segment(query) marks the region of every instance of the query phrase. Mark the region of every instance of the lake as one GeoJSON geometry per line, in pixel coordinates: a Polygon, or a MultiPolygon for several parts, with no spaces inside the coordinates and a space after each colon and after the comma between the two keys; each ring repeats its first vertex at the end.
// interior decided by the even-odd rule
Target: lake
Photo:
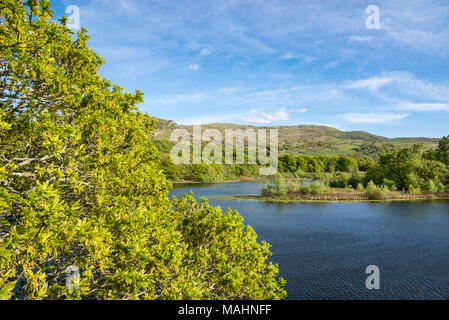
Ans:
{"type": "MultiPolygon", "coordinates": [[[[287,281],[286,288],[289,299],[449,299],[449,201],[426,201],[394,202],[286,203],[276,203],[249,201],[209,199],[210,204],[224,208],[230,207],[237,210],[244,217],[245,223],[251,225],[257,233],[260,241],[264,240],[271,244],[273,255],[270,260],[279,265],[280,275],[287,281]],[[380,269],[380,290],[366,290],[365,282],[368,275],[365,271],[368,265],[377,265],[380,269]]],[[[198,184],[177,184],[170,194],[179,196],[192,189],[196,198],[203,196],[243,194],[257,194],[264,184],[259,182],[239,182],[233,183],[198,184]]]]}

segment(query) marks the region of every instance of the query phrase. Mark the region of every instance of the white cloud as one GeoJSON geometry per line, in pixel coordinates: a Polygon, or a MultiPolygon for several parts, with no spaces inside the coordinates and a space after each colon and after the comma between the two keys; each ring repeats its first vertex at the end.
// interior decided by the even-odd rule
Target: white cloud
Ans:
{"type": "Polygon", "coordinates": [[[200,53],[202,55],[208,55],[212,52],[210,50],[203,48],[200,53]]]}
{"type": "Polygon", "coordinates": [[[382,10],[381,16],[382,24],[381,28],[385,33],[384,41],[394,41],[400,44],[406,45],[415,50],[430,53],[442,54],[447,53],[447,44],[449,37],[449,30],[446,23],[449,12],[449,7],[446,1],[417,0],[412,2],[408,5],[404,5],[401,1],[394,2],[394,1],[389,2],[387,9],[382,10]]]}
{"type": "Polygon", "coordinates": [[[419,112],[423,112],[442,111],[449,111],[449,103],[403,103],[399,105],[400,109],[419,112]]]}
{"type": "Polygon", "coordinates": [[[330,93],[332,96],[336,96],[340,94],[340,91],[336,89],[332,89],[331,88],[330,93]]]}
{"type": "Polygon", "coordinates": [[[308,109],[306,108],[301,108],[294,110],[297,112],[304,113],[308,111],[308,109]]]}
{"type": "Polygon", "coordinates": [[[345,121],[350,123],[367,124],[386,124],[391,122],[398,121],[404,119],[410,115],[408,114],[403,114],[381,113],[347,113],[339,116],[345,121]]]}
{"type": "Polygon", "coordinates": [[[224,87],[226,88],[222,88],[218,90],[218,93],[221,94],[233,94],[238,92],[241,91],[241,88],[231,87],[224,87]]]}
{"type": "MultiPolygon", "coordinates": [[[[446,101],[449,96],[449,86],[442,85],[433,83],[425,79],[420,79],[408,72],[388,72],[377,75],[370,78],[346,82],[342,87],[345,89],[368,89],[378,94],[380,89],[387,86],[395,90],[394,95],[389,94],[384,96],[385,99],[398,104],[398,98],[402,95],[402,101],[407,100],[423,100],[446,101]]],[[[387,94],[387,92],[382,93],[387,94]]]]}
{"type": "Polygon", "coordinates": [[[191,64],[193,65],[189,65],[189,69],[196,71],[199,70],[200,66],[199,64],[191,64]]]}
{"type": "Polygon", "coordinates": [[[333,61],[332,61],[324,65],[324,68],[327,69],[337,67],[339,65],[340,65],[341,62],[337,60],[333,61]]]}
{"type": "Polygon", "coordinates": [[[352,35],[348,37],[349,42],[370,42],[375,38],[368,36],[362,36],[352,35]]]}
{"type": "Polygon", "coordinates": [[[302,59],[304,62],[308,64],[313,63],[313,62],[318,60],[318,58],[317,57],[309,56],[304,56],[302,59]]]}
{"type": "Polygon", "coordinates": [[[266,112],[260,112],[256,114],[242,117],[242,120],[252,123],[265,124],[277,121],[285,120],[289,120],[289,113],[284,109],[286,108],[282,108],[277,111],[272,113],[266,112]]]}
{"type": "Polygon", "coordinates": [[[388,84],[393,83],[394,79],[390,77],[376,77],[378,76],[370,78],[361,80],[352,81],[348,82],[346,86],[345,87],[349,89],[364,89],[362,88],[373,90],[371,91],[376,91],[380,88],[388,84]]]}
{"type": "Polygon", "coordinates": [[[297,58],[297,55],[291,52],[287,52],[281,56],[281,60],[282,59],[286,60],[293,59],[297,58]]]}

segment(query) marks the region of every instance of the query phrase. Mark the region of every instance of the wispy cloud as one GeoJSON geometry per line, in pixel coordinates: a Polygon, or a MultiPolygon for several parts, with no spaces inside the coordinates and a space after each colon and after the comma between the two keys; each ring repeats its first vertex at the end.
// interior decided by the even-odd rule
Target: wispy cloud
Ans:
{"type": "Polygon", "coordinates": [[[384,86],[394,81],[394,79],[390,77],[371,77],[371,78],[360,80],[352,81],[348,82],[345,88],[352,89],[369,89],[375,91],[384,86]]]}
{"type": "Polygon", "coordinates": [[[401,120],[407,118],[410,114],[404,114],[382,113],[348,113],[340,115],[343,120],[350,123],[363,124],[387,124],[401,120]]]}
{"type": "Polygon", "coordinates": [[[371,43],[377,39],[372,36],[363,36],[355,35],[351,35],[349,36],[348,37],[348,41],[351,43],[371,43]]]}
{"type": "MultiPolygon", "coordinates": [[[[416,134],[415,117],[407,118],[408,114],[426,112],[427,123],[419,134],[427,136],[436,132],[447,131],[447,123],[443,123],[439,112],[447,111],[449,100],[449,77],[444,73],[449,67],[449,4],[448,0],[376,0],[376,5],[380,8],[381,30],[367,30],[365,25],[367,1],[331,1],[325,4],[318,1],[302,0],[227,1],[95,0],[78,0],[81,11],[81,24],[87,28],[91,37],[88,44],[105,57],[107,64],[101,68],[102,75],[130,90],[139,89],[145,93],[145,103],[139,107],[153,115],[172,119],[208,119],[216,121],[244,121],[263,124],[278,121],[293,125],[304,121],[343,124],[360,129],[377,127],[362,125],[402,122],[401,130],[408,130],[408,135],[416,134]],[[307,112],[299,111],[303,106],[307,106],[307,112]]],[[[71,0],[56,1],[56,15],[60,16],[71,0]]],[[[390,134],[395,128],[379,126],[379,134],[390,134]]]]}
{"type": "Polygon", "coordinates": [[[414,74],[407,72],[387,72],[375,76],[364,79],[348,81],[343,87],[345,89],[366,89],[377,93],[381,89],[388,87],[394,90],[394,94],[391,97],[391,101],[394,101],[394,96],[402,95],[410,97],[414,99],[429,100],[438,100],[442,102],[449,100],[449,86],[440,84],[424,79],[417,78],[414,74]]]}
{"type": "Polygon", "coordinates": [[[297,54],[296,54],[292,52],[288,52],[284,53],[281,57],[281,59],[290,60],[290,59],[294,59],[298,58],[297,54]]]}
{"type": "Polygon", "coordinates": [[[403,103],[398,106],[399,108],[400,109],[418,112],[423,112],[444,111],[449,111],[449,103],[403,103]]]}
{"type": "Polygon", "coordinates": [[[207,49],[203,48],[200,52],[201,55],[207,55],[211,54],[211,51],[207,49]]]}
{"type": "Polygon", "coordinates": [[[251,123],[262,124],[266,124],[271,123],[277,121],[284,121],[289,119],[289,114],[286,110],[285,108],[282,108],[277,111],[273,112],[262,112],[255,114],[242,117],[243,120],[248,122],[251,123]]]}
{"type": "Polygon", "coordinates": [[[392,1],[383,4],[382,17],[382,29],[386,34],[383,40],[405,45],[414,50],[424,52],[435,54],[448,54],[448,47],[446,44],[449,40],[449,26],[447,22],[449,18],[449,5],[447,1],[417,0],[412,0],[405,5],[400,1],[392,1]]]}
{"type": "Polygon", "coordinates": [[[189,64],[189,69],[196,71],[199,70],[200,66],[199,64],[191,64],[190,66],[189,64]]]}

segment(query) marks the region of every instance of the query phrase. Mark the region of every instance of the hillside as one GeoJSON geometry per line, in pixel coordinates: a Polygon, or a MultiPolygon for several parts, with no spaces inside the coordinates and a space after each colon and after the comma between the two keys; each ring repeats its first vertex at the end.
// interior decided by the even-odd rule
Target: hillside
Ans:
{"type": "MultiPolygon", "coordinates": [[[[362,131],[353,131],[345,132],[332,127],[324,126],[312,125],[260,127],[245,125],[214,123],[215,124],[202,125],[203,130],[208,129],[219,129],[222,133],[226,129],[234,129],[263,128],[268,129],[277,128],[279,131],[279,151],[282,153],[288,153],[296,155],[331,156],[345,156],[368,155],[376,158],[382,151],[398,147],[405,148],[417,143],[424,145],[426,149],[437,146],[440,138],[388,138],[379,136],[362,131]]],[[[191,132],[192,126],[177,125],[173,120],[166,120],[158,118],[154,134],[154,138],[158,140],[169,140],[170,135],[172,130],[176,128],[185,128],[191,132]]]]}

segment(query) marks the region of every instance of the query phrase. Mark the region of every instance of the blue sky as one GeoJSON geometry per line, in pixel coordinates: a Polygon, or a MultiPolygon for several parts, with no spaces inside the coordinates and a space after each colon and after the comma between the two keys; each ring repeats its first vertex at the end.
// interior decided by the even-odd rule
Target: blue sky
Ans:
{"type": "Polygon", "coordinates": [[[318,124],[333,126],[342,130],[362,130],[389,137],[419,136],[428,137],[440,137],[449,133],[449,0],[410,0],[406,1],[322,0],[273,1],[255,0],[65,0],[53,1],[56,18],[62,16],[69,4],[80,7],[80,20],[91,36],[90,47],[105,57],[106,65],[101,68],[101,74],[129,91],[140,90],[145,93],[145,102],[138,107],[153,116],[174,120],[182,124],[219,122],[260,125],[285,125],[318,124]],[[380,10],[380,29],[368,30],[365,23],[368,16],[365,12],[367,5],[376,5],[380,10]]]}

